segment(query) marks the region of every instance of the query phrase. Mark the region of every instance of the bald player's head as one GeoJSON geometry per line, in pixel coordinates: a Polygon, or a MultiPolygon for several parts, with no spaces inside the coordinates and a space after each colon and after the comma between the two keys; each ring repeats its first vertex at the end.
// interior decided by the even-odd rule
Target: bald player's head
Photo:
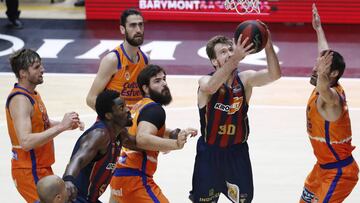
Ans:
{"type": "Polygon", "coordinates": [[[37,190],[40,200],[41,203],[65,203],[67,199],[65,184],[63,180],[59,177],[55,175],[49,175],[39,180],[37,184],[37,190]]]}

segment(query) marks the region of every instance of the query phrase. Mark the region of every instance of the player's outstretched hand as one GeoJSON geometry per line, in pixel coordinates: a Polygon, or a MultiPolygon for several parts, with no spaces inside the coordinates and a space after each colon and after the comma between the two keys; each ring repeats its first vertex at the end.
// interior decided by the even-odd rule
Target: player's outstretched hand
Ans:
{"type": "Polygon", "coordinates": [[[319,30],[320,28],[321,30],[321,22],[320,17],[318,13],[317,7],[316,6],[314,2],[312,5],[312,25],[315,31],[319,30]]]}
{"type": "Polygon", "coordinates": [[[177,141],[178,149],[182,149],[184,146],[187,140],[187,138],[190,134],[190,137],[193,137],[197,135],[197,129],[191,128],[187,128],[185,129],[180,131],[178,135],[177,141]]]}
{"type": "Polygon", "coordinates": [[[250,44],[246,45],[249,40],[249,39],[247,36],[242,42],[242,35],[241,33],[237,42],[233,39],[234,49],[234,55],[230,58],[232,58],[238,62],[240,62],[246,56],[255,51],[255,49],[250,49],[253,47],[253,43],[248,43],[250,44]]]}
{"type": "Polygon", "coordinates": [[[84,122],[83,122],[79,120],[77,123],[73,123],[72,127],[70,128],[73,130],[79,128],[82,132],[84,130],[85,126],[84,122]]]}
{"type": "Polygon", "coordinates": [[[60,127],[63,131],[68,130],[77,129],[75,128],[79,127],[80,123],[79,115],[75,112],[68,112],[70,113],[66,113],[63,118],[59,125],[60,125],[60,127]]]}
{"type": "Polygon", "coordinates": [[[182,129],[177,128],[173,130],[172,130],[169,135],[169,138],[172,139],[177,139],[178,135],[181,130],[182,129]]]}

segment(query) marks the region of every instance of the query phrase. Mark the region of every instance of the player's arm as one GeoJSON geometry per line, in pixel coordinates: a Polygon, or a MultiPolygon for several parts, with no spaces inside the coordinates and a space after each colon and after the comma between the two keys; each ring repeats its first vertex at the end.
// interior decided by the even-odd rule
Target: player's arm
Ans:
{"type": "Polygon", "coordinates": [[[49,120],[51,128],[52,127],[57,125],[61,122],[59,121],[57,121],[50,119],[49,120]]]}
{"type": "Polygon", "coordinates": [[[178,135],[181,130],[182,129],[176,128],[177,129],[172,129],[166,128],[164,135],[164,138],[175,139],[179,138],[178,137],[178,135]]]}
{"type": "Polygon", "coordinates": [[[332,88],[331,87],[331,80],[329,77],[330,72],[330,68],[332,61],[333,55],[332,57],[332,52],[328,51],[324,53],[324,55],[318,58],[315,66],[317,66],[317,75],[318,73],[317,81],[316,90],[319,94],[319,98],[318,102],[331,106],[338,105],[340,105],[340,99],[338,93],[332,88]]]}
{"type": "Polygon", "coordinates": [[[315,31],[316,31],[318,43],[318,52],[320,53],[324,50],[328,50],[329,48],[325,35],[325,34],[322,27],[320,17],[317,10],[315,3],[313,3],[312,8],[312,25],[315,31]]]}
{"type": "Polygon", "coordinates": [[[274,50],[271,38],[270,32],[267,28],[268,36],[268,40],[265,49],[267,64],[267,69],[263,69],[258,71],[250,70],[241,72],[240,75],[241,79],[245,82],[245,86],[252,88],[253,87],[257,87],[265,85],[278,79],[281,77],[281,71],[279,61],[277,55],[274,50]]]}
{"type": "Polygon", "coordinates": [[[179,145],[177,144],[177,140],[169,139],[164,138],[156,136],[156,134],[158,131],[157,127],[151,123],[146,121],[141,121],[138,126],[137,135],[136,134],[137,146],[140,148],[145,150],[158,151],[170,151],[172,150],[181,149],[179,145]]]}
{"type": "Polygon", "coordinates": [[[125,128],[119,133],[122,145],[123,146],[129,149],[134,150],[135,150],[139,151],[143,149],[140,149],[138,148],[136,142],[136,137],[129,134],[127,128],[125,128]]]}
{"type": "MultiPolygon", "coordinates": [[[[79,121],[76,125],[71,126],[73,127],[71,128],[74,129],[78,128],[82,131],[84,130],[85,126],[84,122],[81,121],[79,117],[79,121]]],[[[61,123],[60,121],[57,121],[50,119],[49,118],[50,126],[53,127],[61,123]]],[[[79,116],[77,113],[78,118],[79,116]]]]}
{"type": "Polygon", "coordinates": [[[158,131],[165,123],[165,119],[166,117],[164,109],[159,105],[151,105],[141,110],[141,111],[138,117],[138,124],[137,128],[136,137],[137,147],[145,150],[160,151],[168,151],[172,150],[179,149],[179,147],[176,140],[168,139],[157,136],[158,131]]]}
{"type": "Polygon", "coordinates": [[[103,91],[113,75],[115,74],[117,70],[118,60],[115,53],[111,52],[110,52],[101,60],[98,72],[96,76],[88,93],[86,100],[88,106],[95,110],[95,105],[97,96],[103,91]]]}
{"type": "Polygon", "coordinates": [[[77,195],[77,189],[74,183],[75,178],[77,177],[81,169],[88,165],[96,156],[98,154],[102,151],[106,150],[107,147],[110,141],[109,136],[106,135],[103,129],[98,129],[91,130],[88,135],[84,137],[80,140],[80,146],[76,153],[72,157],[66,168],[65,172],[63,176],[68,193],[69,199],[74,200],[77,195]]]}
{"type": "Polygon", "coordinates": [[[160,137],[156,135],[159,129],[164,125],[165,121],[165,112],[163,108],[159,105],[153,105],[142,110],[138,118],[138,126],[136,136],[137,147],[145,150],[160,151],[167,151],[179,149],[183,148],[186,141],[187,136],[191,134],[192,135],[196,135],[197,131],[194,129],[189,129],[180,131],[179,136],[175,139],[169,139],[160,137]]]}
{"type": "Polygon", "coordinates": [[[137,137],[136,135],[137,142],[137,146],[145,150],[158,151],[169,151],[173,150],[182,149],[189,135],[193,136],[197,135],[197,130],[192,128],[184,129],[186,130],[181,130],[178,134],[177,139],[171,139],[163,138],[156,136],[156,134],[158,130],[153,124],[146,121],[141,121],[138,126],[137,137]]]}
{"type": "Polygon", "coordinates": [[[73,129],[73,126],[78,126],[79,119],[77,113],[73,112],[65,114],[62,121],[58,124],[42,132],[38,133],[32,133],[31,117],[33,113],[33,107],[31,103],[27,97],[23,95],[15,95],[11,100],[9,106],[10,113],[13,121],[14,122],[14,126],[19,143],[23,150],[27,151],[45,144],[62,132],[68,130],[73,129]]]}

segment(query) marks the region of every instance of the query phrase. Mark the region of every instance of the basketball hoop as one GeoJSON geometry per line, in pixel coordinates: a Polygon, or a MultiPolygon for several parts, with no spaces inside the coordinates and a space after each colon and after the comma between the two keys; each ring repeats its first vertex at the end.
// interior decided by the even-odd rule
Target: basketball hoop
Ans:
{"type": "Polygon", "coordinates": [[[256,13],[260,13],[260,4],[259,0],[225,0],[225,1],[224,5],[227,10],[236,10],[237,13],[243,15],[243,14],[247,14],[255,12],[256,13]]]}

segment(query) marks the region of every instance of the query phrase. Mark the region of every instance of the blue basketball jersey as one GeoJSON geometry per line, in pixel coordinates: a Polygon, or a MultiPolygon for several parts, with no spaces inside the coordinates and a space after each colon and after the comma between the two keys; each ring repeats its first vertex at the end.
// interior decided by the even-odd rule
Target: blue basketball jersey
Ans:
{"type": "MultiPolygon", "coordinates": [[[[121,150],[121,144],[120,140],[112,140],[108,146],[108,148],[105,154],[99,154],[86,166],[81,170],[79,174],[76,178],[75,184],[78,189],[78,194],[79,198],[85,199],[89,202],[98,202],[98,199],[106,189],[110,181],[114,171],[116,162],[121,150]]],[[[82,138],[90,134],[87,133],[97,128],[106,128],[105,122],[100,121],[96,121],[93,126],[86,131],[78,140],[74,148],[71,158],[76,153],[80,146],[80,142],[82,138]]]]}
{"type": "Polygon", "coordinates": [[[199,109],[201,129],[202,136],[208,144],[223,147],[227,147],[234,144],[242,143],[246,141],[249,133],[249,128],[247,112],[248,112],[248,106],[245,95],[245,90],[237,71],[235,70],[233,83],[230,87],[224,84],[218,89],[216,93],[212,95],[210,101],[203,108],[199,109]]]}

